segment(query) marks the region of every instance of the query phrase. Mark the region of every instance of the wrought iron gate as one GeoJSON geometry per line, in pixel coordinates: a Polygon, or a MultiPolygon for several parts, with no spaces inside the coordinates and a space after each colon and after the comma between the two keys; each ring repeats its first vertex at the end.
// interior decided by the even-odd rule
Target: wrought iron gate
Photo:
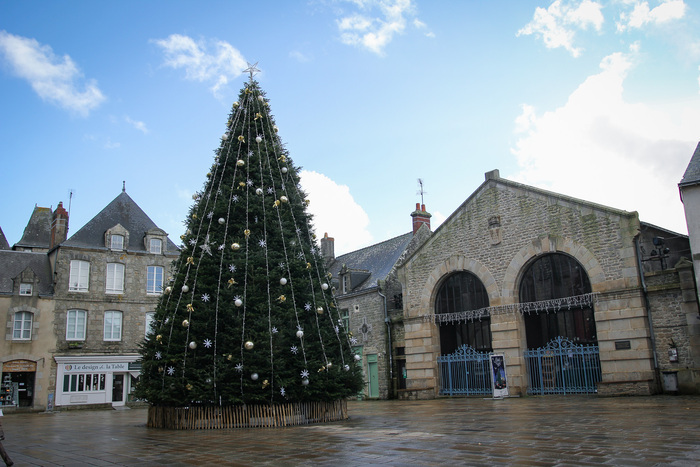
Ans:
{"type": "Polygon", "coordinates": [[[536,349],[525,351],[525,357],[529,382],[527,392],[534,395],[557,394],[591,394],[597,392],[597,383],[602,379],[599,355],[599,347],[595,345],[576,345],[568,339],[560,336],[549,342],[546,346],[536,349]]]}
{"type": "Polygon", "coordinates": [[[467,345],[462,345],[452,354],[441,355],[437,358],[440,381],[440,395],[483,395],[492,393],[492,382],[488,352],[479,352],[467,345]]]}

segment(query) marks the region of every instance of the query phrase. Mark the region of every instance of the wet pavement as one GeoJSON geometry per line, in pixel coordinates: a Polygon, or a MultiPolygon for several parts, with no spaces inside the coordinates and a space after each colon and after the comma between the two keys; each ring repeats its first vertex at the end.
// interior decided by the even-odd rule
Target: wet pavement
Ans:
{"type": "Polygon", "coordinates": [[[325,424],[278,428],[178,431],[146,428],[146,409],[73,411],[30,414],[7,414],[2,420],[6,437],[3,444],[17,466],[100,466],[123,465],[129,466],[242,465],[322,465],[339,467],[369,465],[413,466],[442,465],[524,465],[541,466],[596,465],[649,466],[653,465],[700,466],[700,397],[672,396],[609,398],[571,396],[567,397],[530,397],[499,400],[474,398],[442,399],[427,401],[353,401],[349,403],[350,420],[325,424]]]}

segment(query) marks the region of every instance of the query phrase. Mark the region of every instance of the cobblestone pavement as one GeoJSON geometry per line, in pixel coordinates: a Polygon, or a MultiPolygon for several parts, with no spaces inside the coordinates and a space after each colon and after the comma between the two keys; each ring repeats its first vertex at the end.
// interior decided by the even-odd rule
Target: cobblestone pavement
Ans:
{"type": "Polygon", "coordinates": [[[417,466],[434,465],[532,465],[536,466],[603,465],[647,466],[654,465],[700,466],[700,398],[681,396],[610,398],[572,396],[568,397],[531,397],[500,400],[474,398],[442,399],[427,401],[374,401],[349,403],[350,420],[340,422],[273,429],[173,431],[145,428],[146,409],[77,411],[33,414],[7,414],[2,420],[6,437],[4,445],[17,466],[39,465],[98,466],[117,465],[140,466],[230,465],[322,465],[338,467],[368,465],[417,466]]]}

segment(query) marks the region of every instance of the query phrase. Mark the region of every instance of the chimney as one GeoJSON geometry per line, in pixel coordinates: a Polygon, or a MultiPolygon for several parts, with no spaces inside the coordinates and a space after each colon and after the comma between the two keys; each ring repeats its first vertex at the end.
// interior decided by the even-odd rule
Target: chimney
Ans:
{"type": "Polygon", "coordinates": [[[51,226],[51,234],[50,249],[66,240],[68,231],[68,213],[63,207],[62,202],[59,202],[57,207],[53,214],[51,226]]]}
{"type": "Polygon", "coordinates": [[[427,225],[428,229],[430,229],[430,219],[431,215],[426,211],[425,204],[416,203],[416,210],[412,213],[411,213],[413,229],[414,236],[423,223],[427,225]]]}
{"type": "Polygon", "coordinates": [[[335,259],[334,252],[334,238],[328,237],[328,233],[324,233],[324,237],[321,240],[321,253],[323,257],[327,264],[328,264],[335,259]]]}

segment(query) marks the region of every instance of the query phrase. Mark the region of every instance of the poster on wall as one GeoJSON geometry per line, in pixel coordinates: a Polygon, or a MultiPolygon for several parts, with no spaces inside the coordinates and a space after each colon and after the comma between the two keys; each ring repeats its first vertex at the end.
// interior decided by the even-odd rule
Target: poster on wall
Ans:
{"type": "Polygon", "coordinates": [[[505,362],[503,354],[492,354],[490,357],[490,363],[492,379],[493,398],[501,398],[509,396],[507,383],[505,362]]]}

